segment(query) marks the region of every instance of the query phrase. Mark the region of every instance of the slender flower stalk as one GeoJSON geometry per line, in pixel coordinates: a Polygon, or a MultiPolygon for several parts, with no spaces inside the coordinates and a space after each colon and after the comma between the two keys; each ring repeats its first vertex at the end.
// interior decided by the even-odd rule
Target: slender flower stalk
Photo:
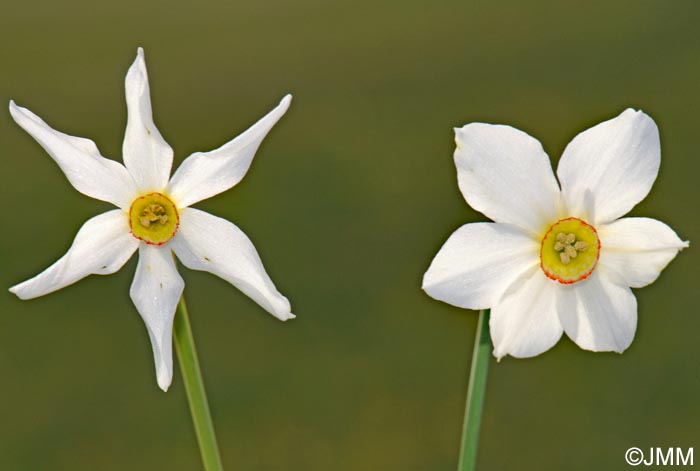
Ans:
{"type": "Polygon", "coordinates": [[[174,321],[174,341],[178,357],[195,430],[205,471],[223,471],[220,455],[199,363],[184,295],[182,295],[178,304],[177,312],[174,321]]]}
{"type": "Polygon", "coordinates": [[[465,413],[461,442],[458,471],[475,471],[476,463],[481,421],[485,396],[488,370],[491,353],[491,347],[489,327],[489,310],[480,310],[472,358],[465,413]]]}

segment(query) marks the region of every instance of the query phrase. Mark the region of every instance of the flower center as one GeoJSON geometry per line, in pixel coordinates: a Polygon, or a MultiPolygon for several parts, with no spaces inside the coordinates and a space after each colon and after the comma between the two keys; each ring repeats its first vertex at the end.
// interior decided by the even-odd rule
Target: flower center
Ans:
{"type": "Polygon", "coordinates": [[[132,235],[137,238],[151,245],[163,245],[175,235],[178,229],[179,223],[179,215],[175,205],[166,195],[155,192],[142,195],[135,199],[130,208],[129,213],[129,222],[132,235]]]}
{"type": "Polygon", "coordinates": [[[540,263],[542,269],[546,276],[563,284],[571,284],[585,279],[593,272],[598,262],[600,250],[600,241],[595,228],[579,218],[566,218],[554,223],[545,234],[541,242],[540,263]]]}

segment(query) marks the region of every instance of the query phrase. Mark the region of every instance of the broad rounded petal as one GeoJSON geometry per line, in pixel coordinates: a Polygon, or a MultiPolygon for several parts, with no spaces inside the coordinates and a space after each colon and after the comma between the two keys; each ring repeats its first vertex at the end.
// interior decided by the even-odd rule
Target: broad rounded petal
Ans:
{"type": "Polygon", "coordinates": [[[484,309],[494,306],[507,287],[522,273],[538,263],[538,243],[525,232],[513,225],[494,223],[473,223],[462,226],[451,235],[437,254],[423,278],[423,288],[431,297],[459,307],[470,309],[484,309]]]}
{"type": "Polygon", "coordinates": [[[175,261],[168,246],[159,247],[141,244],[139,248],[139,259],[135,275],[130,291],[130,296],[146,325],[152,346],[156,369],[158,386],[166,392],[172,382],[172,337],[173,321],[177,306],[184,288],[184,283],[176,268],[175,261]]]}
{"type": "Polygon", "coordinates": [[[581,348],[595,352],[610,351],[621,353],[628,348],[634,338],[637,322],[637,306],[636,299],[630,288],[614,283],[612,277],[605,273],[605,268],[599,266],[588,279],[566,286],[562,285],[559,300],[560,319],[567,335],[581,348]]]}
{"type": "Polygon", "coordinates": [[[570,214],[583,218],[595,225],[611,222],[627,213],[648,194],[657,176],[660,164],[660,148],[659,133],[656,125],[650,117],[641,111],[627,109],[617,117],[599,124],[577,135],[567,146],[560,160],[557,172],[562,188],[563,197],[570,214]]]}
{"type": "Polygon", "coordinates": [[[548,157],[539,141],[525,133],[510,126],[473,123],[456,129],[456,148],[454,157],[457,168],[459,188],[469,205],[497,222],[514,224],[538,235],[560,216],[559,204],[560,192],[548,157]]]}
{"type": "Polygon", "coordinates": [[[266,272],[255,248],[247,236],[235,225],[223,219],[193,208],[186,208],[181,211],[180,228],[172,243],[173,250],[182,263],[190,269],[207,271],[216,275],[232,284],[277,318],[284,321],[296,317],[290,311],[290,303],[276,288],[266,272]]]}
{"type": "Polygon", "coordinates": [[[231,188],[241,180],[247,172],[255,154],[262,141],[271,129],[287,110],[291,101],[291,95],[286,95],[278,106],[239,136],[215,150],[204,153],[195,153],[188,157],[175,172],[168,186],[168,191],[180,207],[186,207],[227,190],[231,188]]]}
{"type": "Polygon", "coordinates": [[[124,163],[141,191],[161,191],[166,187],[172,166],[173,150],[163,138],[153,122],[149,83],[144,57],[143,49],[139,47],[136,59],[127,73],[125,84],[128,113],[127,125],[123,145],[123,155],[124,163]]]}
{"type": "Polygon", "coordinates": [[[32,299],[53,292],[74,283],[91,274],[107,275],[118,271],[130,258],[138,246],[138,240],[130,234],[126,215],[122,210],[116,209],[91,218],[85,223],[78,232],[71,247],[66,254],[51,266],[37,276],[12,287],[10,291],[22,299],[32,299]]]}
{"type": "Polygon", "coordinates": [[[560,287],[558,283],[547,278],[538,266],[521,275],[507,290],[502,298],[491,310],[490,326],[495,356],[499,359],[507,355],[519,358],[533,357],[546,351],[555,345],[561,337],[563,330],[557,312],[557,297],[560,287]]]}
{"type": "Polygon", "coordinates": [[[121,208],[128,208],[136,191],[134,183],[127,170],[118,162],[102,157],[94,142],[88,139],[71,136],[52,129],[40,118],[27,109],[16,105],[12,100],[10,106],[10,112],[14,120],[38,142],[59,166],[73,186],[80,192],[93,198],[109,202],[121,208]]]}
{"type": "Polygon", "coordinates": [[[648,218],[623,218],[610,224],[599,226],[598,231],[601,242],[601,255],[600,264],[606,267],[613,272],[628,286],[635,288],[646,286],[656,280],[662,271],[676,255],[679,251],[689,246],[688,242],[682,241],[670,227],[660,221],[648,218]]]}

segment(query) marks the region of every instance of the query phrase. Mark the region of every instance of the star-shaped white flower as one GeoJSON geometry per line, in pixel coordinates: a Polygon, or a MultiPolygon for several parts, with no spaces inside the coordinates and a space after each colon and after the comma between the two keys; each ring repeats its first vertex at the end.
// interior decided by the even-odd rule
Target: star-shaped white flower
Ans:
{"type": "Polygon", "coordinates": [[[424,277],[423,288],[433,298],[467,309],[491,309],[490,327],[495,356],[531,357],[540,354],[556,344],[564,332],[584,350],[622,352],[632,343],[637,323],[637,301],[630,288],[639,288],[651,284],[679,251],[688,246],[665,224],[654,219],[633,217],[620,219],[649,193],[660,167],[660,147],[658,130],[653,120],[643,112],[629,109],[618,116],[581,133],[566,147],[557,170],[560,187],[551,169],[549,159],[538,140],[510,126],[473,123],[457,129],[455,158],[459,187],[468,204],[496,222],[466,224],[455,231],[439,251],[424,277]]]}
{"type": "Polygon", "coordinates": [[[255,248],[247,236],[235,224],[189,206],[232,188],[245,175],[262,140],[290,106],[291,96],[286,96],[278,106],[239,136],[215,150],[190,155],[169,179],[174,153],[153,123],[148,80],[143,51],[140,47],[136,59],[127,74],[125,82],[128,118],[123,147],[124,164],[102,157],[92,140],[70,136],[53,129],[29,110],[10,103],[10,112],[17,123],[38,141],[56,162],[76,189],[87,196],[112,203],[118,208],[92,218],[82,226],[68,252],[42,273],[9,289],[22,299],[35,298],[65,287],[91,274],[108,275],[119,270],[138,249],[139,259],[130,295],[148,330],[154,354],[158,385],[167,391],[172,379],[172,330],[174,314],[185,284],[177,271],[173,253],[189,269],[208,271],[231,283],[280,320],[293,319],[289,302],[276,288],[266,272],[255,248]]]}

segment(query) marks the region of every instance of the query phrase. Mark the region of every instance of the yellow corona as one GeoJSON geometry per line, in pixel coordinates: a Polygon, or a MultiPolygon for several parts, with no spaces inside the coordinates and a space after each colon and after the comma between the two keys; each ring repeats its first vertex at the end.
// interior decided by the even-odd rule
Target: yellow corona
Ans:
{"type": "Polygon", "coordinates": [[[142,195],[135,199],[130,208],[129,213],[129,221],[131,232],[135,237],[151,245],[161,246],[170,240],[177,232],[179,225],[179,215],[176,206],[169,197],[161,193],[155,192],[142,195]]]}
{"type": "Polygon", "coordinates": [[[594,271],[599,258],[601,245],[596,229],[591,225],[580,219],[572,217],[560,220],[553,224],[544,235],[541,242],[540,257],[540,265],[546,276],[563,284],[571,284],[585,279],[594,271]]]}

